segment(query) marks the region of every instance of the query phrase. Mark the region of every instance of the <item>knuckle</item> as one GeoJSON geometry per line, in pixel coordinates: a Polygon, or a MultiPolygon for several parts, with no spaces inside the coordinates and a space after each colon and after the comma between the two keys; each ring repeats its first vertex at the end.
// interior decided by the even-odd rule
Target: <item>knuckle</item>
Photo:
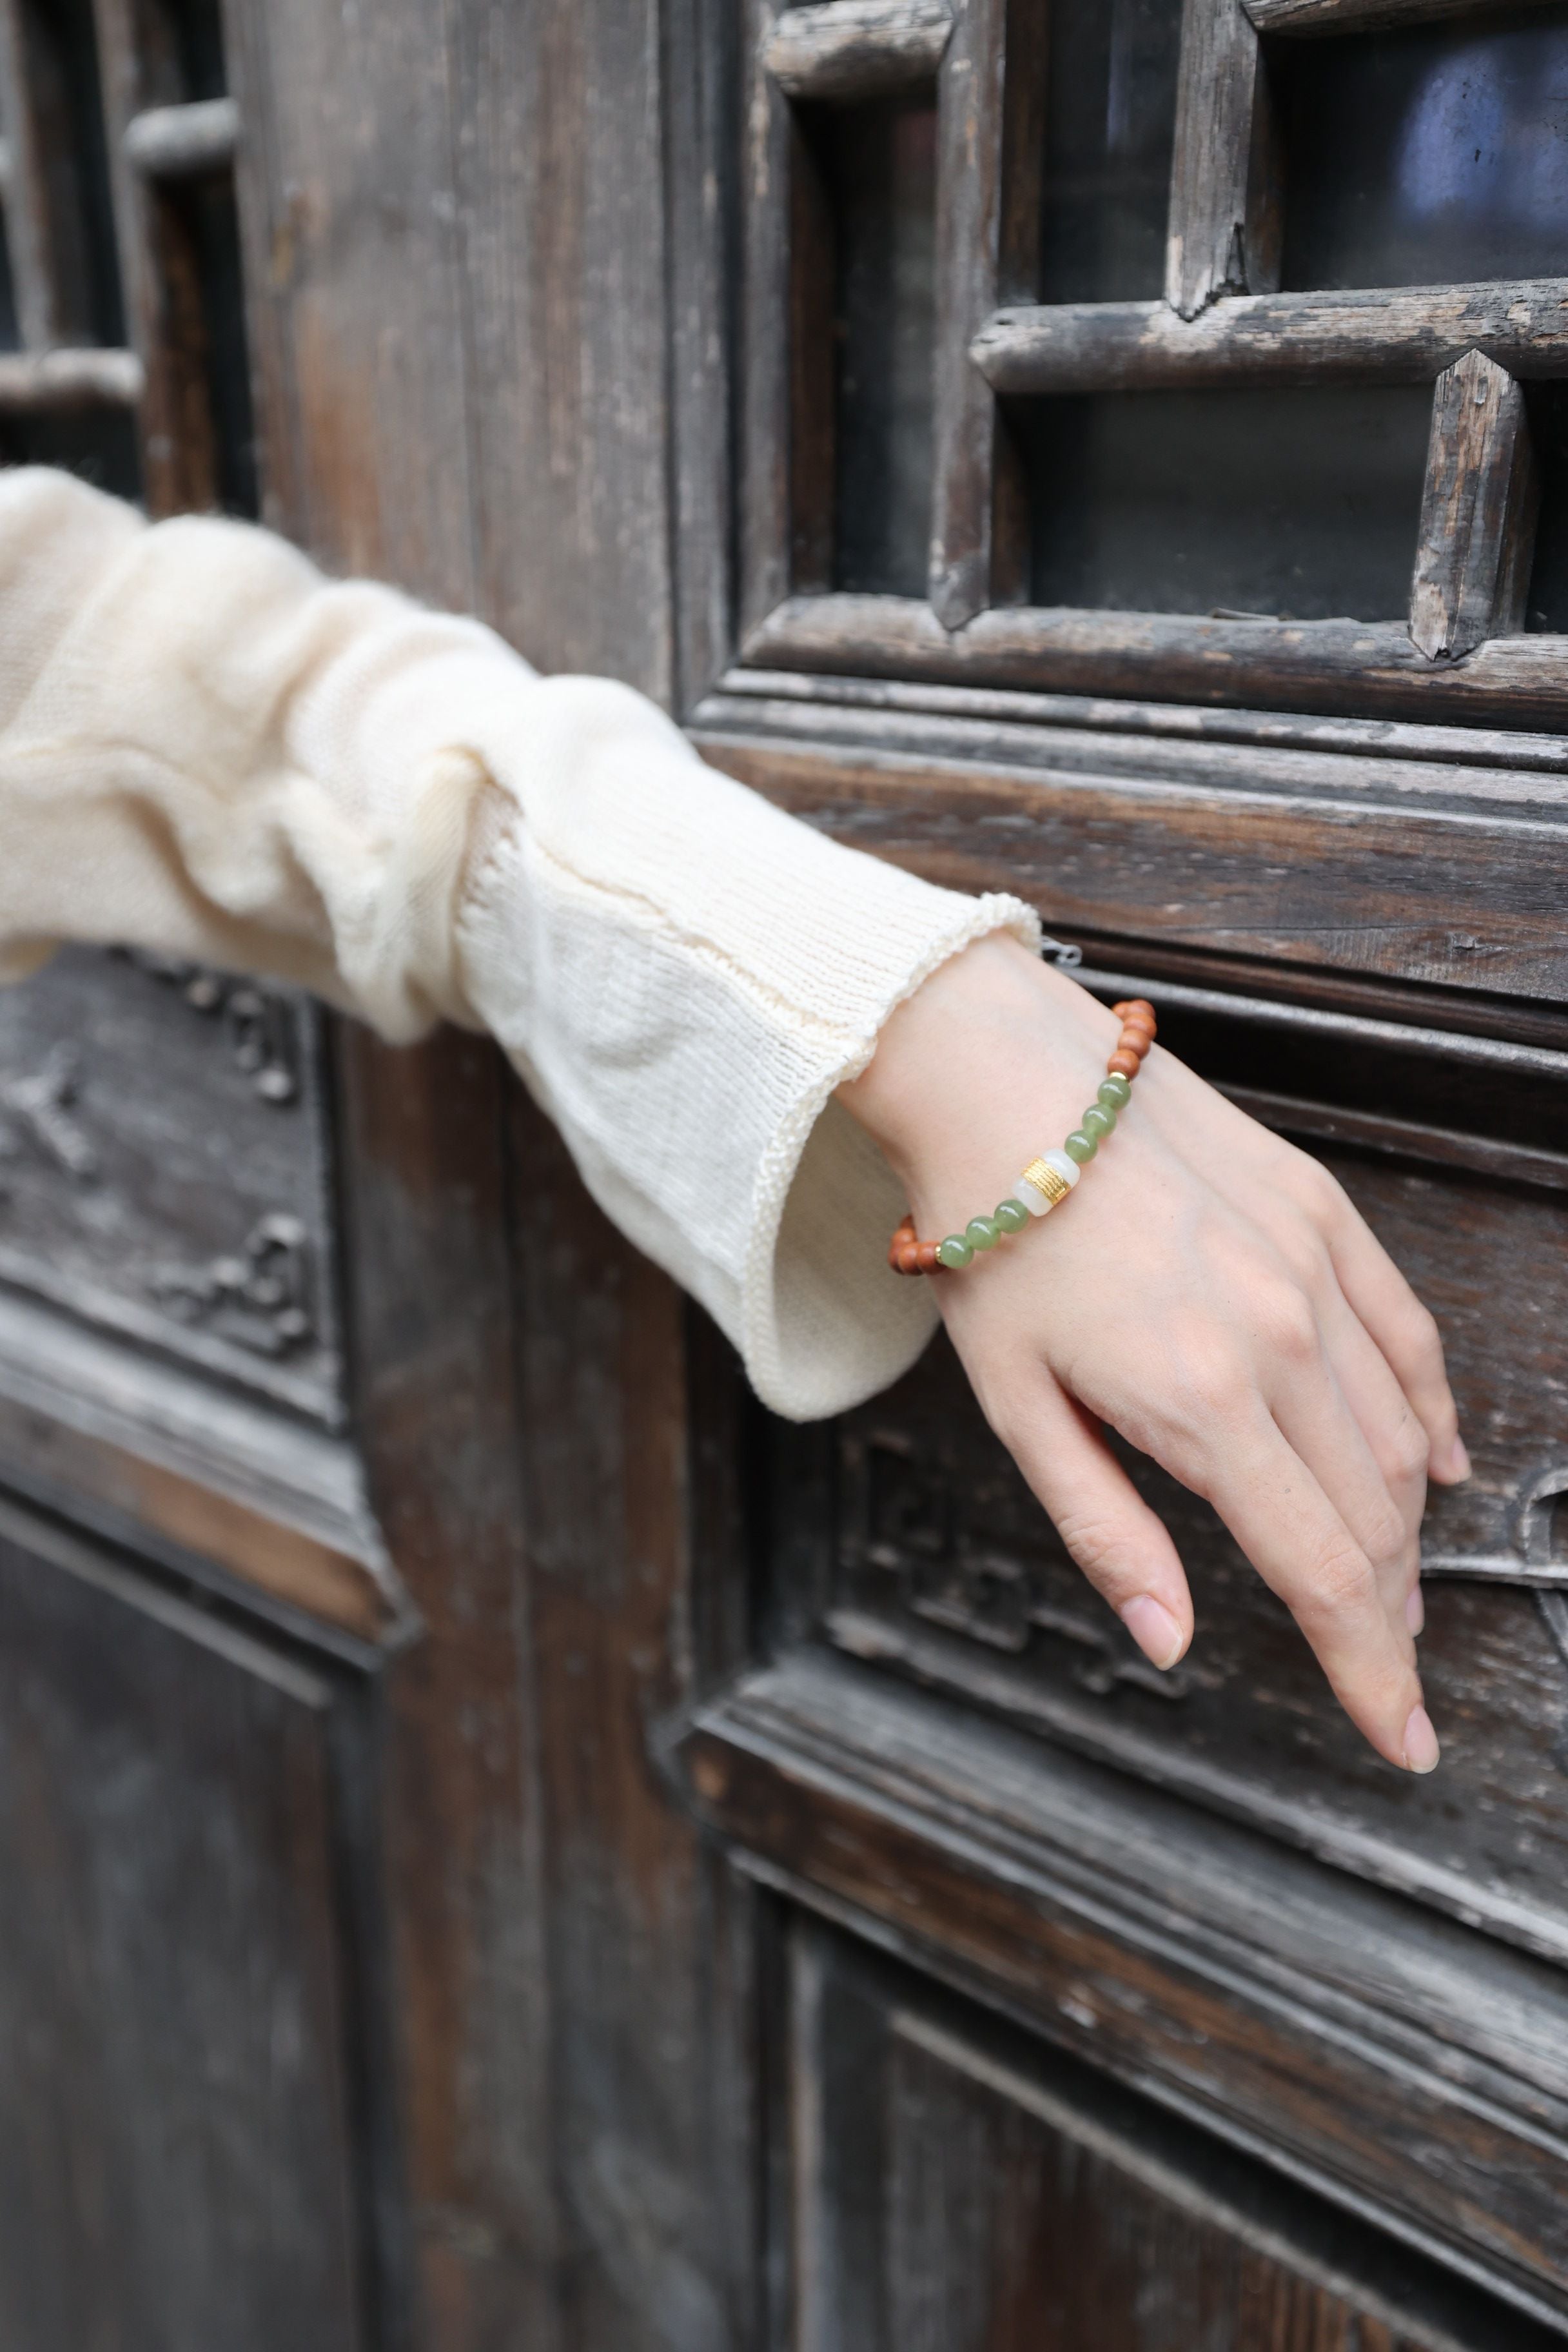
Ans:
{"type": "Polygon", "coordinates": [[[1188,1339],[1179,1347],[1176,1368],[1177,1385],[1194,1416],[1205,1421],[1231,1419],[1243,1409],[1254,1387],[1249,1370],[1228,1339],[1211,1334],[1188,1339]]]}
{"type": "Polygon", "coordinates": [[[1400,1486],[1412,1486],[1424,1483],[1428,1457],[1428,1443],[1425,1431],[1408,1410],[1389,1439],[1390,1475],[1400,1486]]]}
{"type": "Polygon", "coordinates": [[[1409,1535],[1404,1517],[1391,1503],[1375,1511],[1367,1531],[1366,1551],[1374,1562],[1395,1563],[1403,1558],[1409,1546],[1409,1535]]]}
{"type": "Polygon", "coordinates": [[[1311,1576],[1308,1605],[1312,1616],[1321,1622],[1338,1625],[1360,1616],[1375,1598],[1375,1583],[1371,1561],[1358,1547],[1340,1542],[1325,1549],[1315,1562],[1311,1576]]]}
{"type": "Polygon", "coordinates": [[[1298,1367],[1313,1362],[1320,1351],[1320,1338],[1316,1316],[1310,1302],[1302,1290],[1289,1283],[1275,1286],[1260,1304],[1259,1320],[1262,1335],[1272,1355],[1298,1367]]]}
{"type": "Polygon", "coordinates": [[[1056,1528],[1072,1559],[1098,1589],[1115,1582],[1129,1559],[1128,1530],[1116,1518],[1097,1512],[1068,1510],[1056,1514],[1056,1528]]]}

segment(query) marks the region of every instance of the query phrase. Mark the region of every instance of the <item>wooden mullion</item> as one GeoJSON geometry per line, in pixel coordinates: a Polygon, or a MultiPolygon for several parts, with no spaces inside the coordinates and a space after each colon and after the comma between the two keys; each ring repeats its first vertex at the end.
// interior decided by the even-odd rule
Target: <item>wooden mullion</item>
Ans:
{"type": "MultiPolygon", "coordinates": [[[[1247,14],[1259,33],[1324,36],[1348,31],[1361,32],[1469,16],[1483,24],[1488,13],[1487,0],[1245,0],[1247,14]]],[[[1514,0],[1514,5],[1551,5],[1553,0],[1514,0]]]]}
{"type": "Polygon", "coordinates": [[[772,0],[752,0],[748,17],[742,180],[745,216],[742,304],[743,362],[741,440],[740,611],[742,635],[758,626],[790,591],[792,529],[790,476],[790,188],[794,127],[789,105],[767,67],[767,53],[779,12],[772,0]]]}
{"type": "MultiPolygon", "coordinates": [[[[1008,0],[1002,117],[1001,201],[997,260],[997,295],[1002,303],[1030,301],[1038,289],[1044,175],[1047,160],[1050,12],[1029,0],[1008,0]]],[[[990,603],[1023,604],[1028,597],[1032,543],[1030,486],[1026,466],[1004,409],[996,407],[994,417],[994,472],[990,603]]]]}
{"type": "Polygon", "coordinates": [[[773,82],[792,100],[816,102],[858,102],[928,83],[935,74],[952,30],[953,15],[948,0],[827,0],[827,4],[787,9],[778,16],[768,38],[763,62],[773,82]]]}
{"type": "Polygon", "coordinates": [[[1014,396],[1091,390],[1177,388],[1227,383],[1315,383],[1349,375],[1389,382],[1428,381],[1472,348],[1480,349],[1514,374],[1531,379],[1568,375],[1568,280],[1554,278],[1448,287],[1344,290],[1225,298],[1186,320],[1163,301],[1017,307],[999,310],[984,323],[971,347],[973,362],[1000,394],[1014,396]]]}
{"type": "Polygon", "coordinates": [[[1279,284],[1281,224],[1278,151],[1260,39],[1240,0],[1184,0],[1167,249],[1166,300],[1184,319],[1193,319],[1221,295],[1271,292],[1279,284]]]}
{"type": "Polygon", "coordinates": [[[996,429],[994,395],[969,359],[969,342],[995,305],[1000,282],[1006,0],[961,0],[940,73],[934,358],[933,485],[929,590],[931,607],[945,628],[961,628],[991,601],[996,429]]]}
{"type": "Polygon", "coordinates": [[[146,380],[140,421],[144,501],[153,516],[212,508],[218,502],[219,455],[210,391],[208,333],[198,257],[179,203],[168,199],[138,166],[127,136],[153,106],[174,95],[172,61],[137,0],[94,0],[116,228],[130,340],[142,364],[146,380]]]}
{"type": "Polygon", "coordinates": [[[35,351],[89,343],[95,339],[81,306],[87,277],[77,247],[79,226],[71,222],[59,167],[51,168],[49,134],[40,118],[39,60],[27,0],[0,0],[0,129],[6,140],[5,226],[17,322],[24,349],[35,351]]]}
{"type": "Polygon", "coordinates": [[[142,368],[133,353],[119,350],[57,348],[44,352],[0,354],[0,415],[41,415],[133,408],[141,397],[143,382],[142,368]]]}
{"type": "Polygon", "coordinates": [[[750,667],[1138,698],[1157,689],[1163,702],[1568,730],[1568,635],[1493,635],[1461,665],[1435,665],[1415,648],[1404,621],[1222,619],[1070,608],[992,608],[958,633],[945,632],[923,602],[885,596],[837,594],[784,602],[745,641],[742,658],[750,667]]]}
{"type": "Polygon", "coordinates": [[[1460,658],[1492,637],[1516,635],[1523,625],[1540,501],[1540,484],[1521,384],[1477,350],[1468,353],[1440,375],[1436,386],[1426,491],[1412,593],[1410,635],[1415,646],[1431,660],[1460,658]]]}

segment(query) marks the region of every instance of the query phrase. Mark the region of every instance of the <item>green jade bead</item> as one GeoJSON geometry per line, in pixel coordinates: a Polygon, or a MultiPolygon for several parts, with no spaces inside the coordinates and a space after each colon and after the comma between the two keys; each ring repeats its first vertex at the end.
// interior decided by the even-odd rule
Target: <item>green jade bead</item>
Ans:
{"type": "Polygon", "coordinates": [[[971,1219],[965,1228],[964,1238],[975,1251],[986,1251],[995,1246],[1002,1236],[1000,1230],[994,1219],[982,1215],[971,1219]]]}
{"type": "Polygon", "coordinates": [[[1089,1108],[1083,1116],[1081,1125],[1083,1131],[1100,1140],[1112,1132],[1116,1125],[1117,1115],[1114,1109],[1096,1105],[1089,1108]]]}
{"type": "Polygon", "coordinates": [[[1016,1199],[1009,1198],[999,1203],[994,1213],[994,1222],[1005,1234],[1014,1234],[1025,1229],[1030,1222],[1027,1211],[1016,1199]]]}
{"type": "Polygon", "coordinates": [[[1131,1088],[1129,1081],[1120,1074],[1111,1074],[1100,1085],[1098,1091],[1098,1099],[1102,1106],[1119,1112],[1125,1108],[1131,1098],[1131,1088]]]}
{"type": "Polygon", "coordinates": [[[1080,1129],[1070,1133],[1065,1139],[1063,1148],[1068,1157],[1081,1166],[1093,1159],[1098,1150],[1098,1142],[1095,1137],[1080,1129]]]}
{"type": "Polygon", "coordinates": [[[951,1270],[961,1270],[971,1263],[974,1254],[973,1248],[966,1239],[957,1234],[946,1238],[938,1247],[937,1255],[940,1264],[951,1270]]]}

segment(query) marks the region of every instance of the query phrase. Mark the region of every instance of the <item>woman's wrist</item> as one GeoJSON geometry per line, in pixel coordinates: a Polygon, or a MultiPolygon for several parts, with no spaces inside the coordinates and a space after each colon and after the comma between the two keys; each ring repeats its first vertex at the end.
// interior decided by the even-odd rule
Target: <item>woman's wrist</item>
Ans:
{"type": "Polygon", "coordinates": [[[1006,934],[978,940],[939,969],[889,1017],[868,1070],[839,1089],[841,1098],[905,1182],[923,1227],[968,1215],[987,1183],[1005,1185],[1032,1154],[1073,1127],[1104,1075],[1105,1061],[1120,1033],[1116,1018],[1085,992],[1006,934]]]}

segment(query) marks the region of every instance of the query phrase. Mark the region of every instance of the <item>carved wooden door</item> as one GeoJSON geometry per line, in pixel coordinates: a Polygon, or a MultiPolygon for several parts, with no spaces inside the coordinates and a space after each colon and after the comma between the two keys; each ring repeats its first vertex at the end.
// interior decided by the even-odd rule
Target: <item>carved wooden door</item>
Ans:
{"type": "Polygon", "coordinates": [[[831,1428],[771,1423],[710,1328],[611,1233],[490,1048],[448,1036],[400,1055],[270,989],[132,958],[68,954],[0,1010],[0,2352],[353,2346],[569,2352],[1520,2352],[1568,2339],[1568,994],[1564,795],[1568,775],[1568,8],[1424,0],[590,0],[332,8],[285,0],[0,0],[6,272],[0,304],[0,454],[75,462],[153,503],[259,509],[323,557],[486,615],[544,667],[612,671],[676,708],[707,756],[829,831],[947,881],[1028,894],[1101,993],[1149,993],[1177,1051],[1335,1168],[1441,1318],[1478,1475],[1430,1510],[1425,1671],[1447,1748],[1435,1780],[1398,1779],[1357,1745],[1287,1622],[1200,1505],[1140,1469],[1194,1575],[1199,1640],[1178,1675],[1150,1673],[1071,1570],[939,1346],[900,1388],[831,1428]]]}

